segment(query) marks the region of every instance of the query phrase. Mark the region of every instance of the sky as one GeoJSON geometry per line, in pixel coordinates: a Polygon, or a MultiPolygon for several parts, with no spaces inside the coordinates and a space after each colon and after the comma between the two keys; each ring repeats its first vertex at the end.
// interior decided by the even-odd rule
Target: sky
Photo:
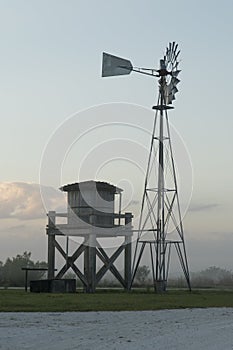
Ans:
{"type": "Polygon", "coordinates": [[[231,0],[215,1],[137,1],[124,1],[34,0],[1,0],[0,8],[1,63],[0,67],[1,121],[0,246],[0,261],[27,250],[32,252],[34,260],[46,260],[47,254],[45,228],[47,210],[62,210],[65,206],[64,196],[55,190],[63,184],[91,178],[108,181],[123,187],[130,210],[137,212],[143,184],[143,170],[149,143],[153,120],[151,108],[156,102],[157,82],[152,78],[133,73],[129,76],[101,79],[101,66],[102,52],[108,52],[129,59],[137,66],[157,68],[169,41],[176,41],[181,49],[180,62],[181,69],[179,90],[170,119],[175,131],[183,141],[193,169],[193,189],[191,201],[186,200],[184,222],[186,243],[191,272],[214,265],[233,270],[233,224],[232,220],[233,194],[232,134],[233,126],[231,107],[233,70],[232,65],[233,48],[232,44],[233,26],[232,22],[233,4],[231,0]],[[99,154],[115,158],[111,163],[99,154]],[[127,149],[127,160],[123,160],[122,154],[127,149]],[[95,168],[89,168],[95,159],[95,168]],[[42,185],[42,200],[39,192],[42,185]]]}

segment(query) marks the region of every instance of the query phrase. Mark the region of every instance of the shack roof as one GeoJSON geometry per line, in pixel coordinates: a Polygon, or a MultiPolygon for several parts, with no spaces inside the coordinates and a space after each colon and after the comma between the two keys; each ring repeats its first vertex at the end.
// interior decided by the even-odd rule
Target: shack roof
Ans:
{"type": "Polygon", "coordinates": [[[77,183],[68,184],[61,187],[60,188],[61,191],[66,192],[76,191],[85,190],[93,190],[93,191],[97,189],[97,191],[105,191],[118,194],[119,193],[120,193],[124,190],[120,188],[105,182],[89,180],[87,181],[85,181],[77,183]]]}

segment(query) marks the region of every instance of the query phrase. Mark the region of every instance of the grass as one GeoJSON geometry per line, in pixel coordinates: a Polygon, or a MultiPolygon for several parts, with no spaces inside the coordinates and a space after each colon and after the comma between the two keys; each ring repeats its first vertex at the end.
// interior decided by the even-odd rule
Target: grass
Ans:
{"type": "Polygon", "coordinates": [[[158,295],[152,292],[140,291],[133,291],[129,293],[118,291],[99,291],[94,294],[83,294],[85,293],[68,294],[26,293],[21,290],[0,290],[0,312],[54,312],[77,311],[117,311],[152,310],[182,308],[186,308],[225,307],[233,307],[233,291],[200,290],[191,292],[185,291],[168,291],[166,294],[158,295]]]}

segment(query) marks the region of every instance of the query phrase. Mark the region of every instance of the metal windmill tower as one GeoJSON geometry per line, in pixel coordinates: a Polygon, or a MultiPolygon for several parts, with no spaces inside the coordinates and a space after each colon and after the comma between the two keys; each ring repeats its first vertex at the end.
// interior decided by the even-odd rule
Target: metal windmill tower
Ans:
{"type": "Polygon", "coordinates": [[[130,61],[104,53],[103,58],[102,77],[128,74],[132,71],[156,77],[158,78],[159,88],[159,92],[157,105],[153,107],[155,111],[154,123],[151,137],[150,150],[145,179],[143,196],[142,200],[137,240],[133,263],[132,284],[134,279],[146,246],[150,247],[149,248],[154,286],[157,292],[162,292],[166,291],[167,282],[171,255],[171,248],[174,246],[178,256],[188,287],[191,290],[190,278],[186,253],[178,191],[176,170],[172,147],[168,115],[168,110],[173,109],[171,105],[178,91],[177,84],[181,81],[177,78],[181,70],[178,70],[178,58],[180,51],[178,51],[178,45],[174,42],[167,47],[165,55],[160,61],[160,65],[159,69],[151,69],[134,67],[130,61]]]}

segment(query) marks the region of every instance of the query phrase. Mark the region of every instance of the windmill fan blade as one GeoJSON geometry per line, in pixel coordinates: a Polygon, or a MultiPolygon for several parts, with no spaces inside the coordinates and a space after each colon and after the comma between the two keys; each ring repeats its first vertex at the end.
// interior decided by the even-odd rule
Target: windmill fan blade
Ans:
{"type": "Polygon", "coordinates": [[[167,99],[167,104],[171,104],[173,100],[173,96],[174,95],[170,94],[167,99]]]}
{"type": "Polygon", "coordinates": [[[166,56],[165,54],[166,58],[165,61],[166,65],[167,65],[169,61],[170,52],[169,45],[166,49],[166,56]]]}
{"type": "Polygon", "coordinates": [[[173,95],[175,95],[178,91],[177,87],[175,85],[174,87],[173,85],[172,90],[173,95]]]}
{"type": "Polygon", "coordinates": [[[179,50],[176,55],[174,59],[174,61],[177,61],[177,59],[180,53],[180,50],[179,50]]]}
{"type": "Polygon", "coordinates": [[[175,45],[175,41],[174,44],[172,52],[172,57],[171,59],[174,63],[175,61],[176,53],[178,46],[178,44],[175,45]]]}
{"type": "Polygon", "coordinates": [[[177,78],[175,77],[172,77],[171,82],[172,85],[175,86],[181,81],[177,78]]]}
{"type": "Polygon", "coordinates": [[[169,58],[169,50],[167,46],[166,52],[165,61],[164,59],[166,66],[168,64],[169,58]]]}
{"type": "Polygon", "coordinates": [[[171,42],[169,42],[169,50],[171,53],[172,46],[171,42]]]}
{"type": "MultiPolygon", "coordinates": [[[[178,69],[179,62],[177,61],[178,55],[179,57],[180,49],[178,52],[178,45],[174,40],[173,42],[169,42],[168,46],[166,48],[166,53],[163,59],[164,60],[160,60],[160,67],[161,65],[161,61],[163,61],[167,69],[171,75],[170,83],[166,83],[168,84],[164,87],[164,93],[165,103],[168,104],[172,104],[172,101],[175,100],[175,95],[178,91],[178,90],[177,86],[180,81],[178,78],[179,73],[182,71],[178,69]]],[[[169,76],[167,79],[169,82],[169,76]]]]}
{"type": "Polygon", "coordinates": [[[170,41],[166,49],[166,55],[165,53],[164,59],[166,67],[170,64],[169,63],[171,64],[173,68],[172,69],[176,68],[177,60],[178,56],[180,52],[179,50],[177,53],[178,45],[174,40],[172,43],[170,41]]]}
{"type": "Polygon", "coordinates": [[[172,45],[173,44],[169,43],[169,55],[168,59],[170,62],[171,59],[172,49],[172,45]]]}
{"type": "Polygon", "coordinates": [[[172,46],[172,54],[174,54],[175,41],[174,43],[173,41],[172,46]]]}
{"type": "Polygon", "coordinates": [[[172,74],[173,77],[177,77],[181,71],[182,70],[175,70],[177,71],[173,71],[172,74]]]}
{"type": "Polygon", "coordinates": [[[112,55],[104,52],[103,54],[102,69],[102,77],[114,76],[121,75],[125,75],[130,74],[133,69],[132,63],[128,60],[115,56],[112,55]]]}

